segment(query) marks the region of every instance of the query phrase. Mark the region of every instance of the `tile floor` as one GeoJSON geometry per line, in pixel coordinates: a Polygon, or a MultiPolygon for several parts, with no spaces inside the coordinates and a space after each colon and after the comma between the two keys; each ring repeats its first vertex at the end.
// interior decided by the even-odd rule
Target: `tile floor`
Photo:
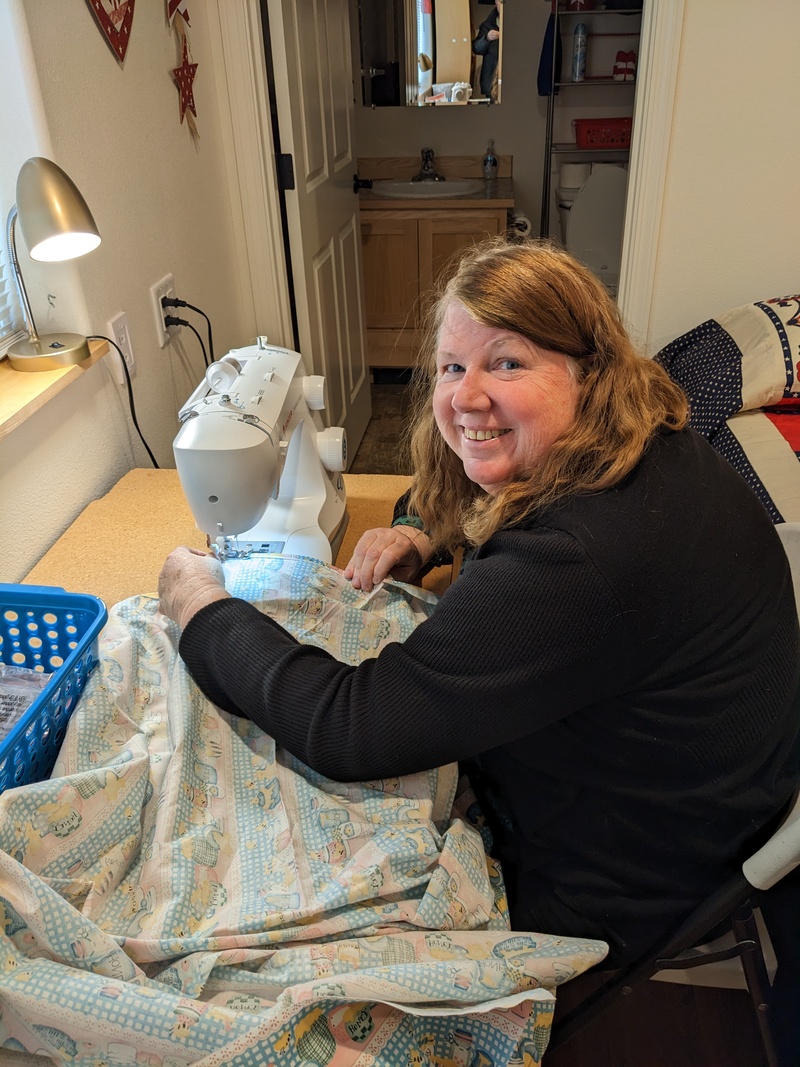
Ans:
{"type": "Polygon", "coordinates": [[[403,445],[403,434],[408,425],[408,411],[410,400],[410,386],[403,384],[391,384],[373,383],[371,387],[372,401],[372,416],[349,471],[353,474],[411,474],[411,466],[403,445]]]}

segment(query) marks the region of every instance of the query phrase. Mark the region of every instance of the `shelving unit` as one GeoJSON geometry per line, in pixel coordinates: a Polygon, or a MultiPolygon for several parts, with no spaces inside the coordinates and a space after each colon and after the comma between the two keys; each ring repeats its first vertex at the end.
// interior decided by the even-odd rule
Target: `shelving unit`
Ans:
{"type": "MultiPolygon", "coordinates": [[[[637,51],[644,0],[634,7],[613,7],[576,11],[566,10],[566,0],[560,0],[557,11],[555,32],[553,37],[552,78],[547,104],[540,226],[540,235],[549,235],[552,199],[554,155],[562,161],[580,161],[584,160],[618,162],[628,159],[629,149],[609,146],[582,149],[573,141],[553,140],[558,110],[574,110],[589,101],[599,118],[598,105],[617,110],[621,105],[629,116],[633,114],[636,80],[621,81],[613,79],[613,63],[617,51],[637,51]],[[582,82],[569,81],[572,58],[572,37],[575,25],[582,22],[588,27],[587,74],[582,82]],[[559,70],[557,64],[559,40],[563,57],[559,70]],[[597,90],[603,90],[603,100],[591,99],[597,90]]],[[[575,117],[591,117],[588,113],[575,117]]]]}

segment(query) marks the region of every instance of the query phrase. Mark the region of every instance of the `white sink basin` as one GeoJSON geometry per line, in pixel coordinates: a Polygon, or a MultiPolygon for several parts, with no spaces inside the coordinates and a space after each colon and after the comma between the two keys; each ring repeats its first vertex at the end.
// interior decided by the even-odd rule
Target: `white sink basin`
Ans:
{"type": "Polygon", "coordinates": [[[457,197],[476,193],[485,189],[485,182],[481,179],[448,179],[440,181],[381,180],[373,181],[372,189],[376,193],[384,197],[403,199],[407,198],[420,199],[457,197]]]}

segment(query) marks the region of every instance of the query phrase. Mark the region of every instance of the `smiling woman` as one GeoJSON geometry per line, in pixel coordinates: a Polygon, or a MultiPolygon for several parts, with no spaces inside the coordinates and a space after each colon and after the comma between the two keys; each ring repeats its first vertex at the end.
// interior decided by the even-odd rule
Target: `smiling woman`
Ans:
{"type": "Polygon", "coordinates": [[[307,766],[342,781],[400,776],[457,760],[470,779],[493,839],[490,853],[503,864],[513,929],[604,939],[612,967],[632,959],[659,939],[731,872],[750,837],[781,810],[797,784],[794,699],[800,637],[787,559],[766,511],[729,464],[687,426],[687,399],[659,365],[638,355],[604,286],[587,268],[548,243],[499,239],[466,252],[433,309],[412,440],[415,472],[410,493],[398,502],[392,527],[365,532],[343,574],[364,593],[389,576],[412,582],[447,553],[464,549],[464,566],[431,615],[405,641],[388,644],[375,658],[349,668],[317,648],[303,648],[275,622],[223,590],[203,559],[184,550],[162,570],[163,610],[188,601],[180,652],[199,686],[220,708],[253,719],[307,766]]]}
{"type": "Polygon", "coordinates": [[[443,439],[462,463],[467,477],[491,496],[538,464],[575,420],[579,391],[575,361],[560,352],[542,348],[517,332],[487,326],[475,320],[461,303],[453,299],[444,313],[436,356],[437,374],[432,410],[443,439]]]}

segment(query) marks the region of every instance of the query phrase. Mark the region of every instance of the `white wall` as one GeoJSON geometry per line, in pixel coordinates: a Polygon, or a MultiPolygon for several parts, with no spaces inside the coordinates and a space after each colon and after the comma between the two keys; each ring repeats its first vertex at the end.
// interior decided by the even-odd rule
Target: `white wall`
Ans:
{"type": "MultiPolygon", "coordinates": [[[[212,322],[216,355],[249,341],[258,329],[242,312],[204,4],[191,3],[190,43],[198,71],[194,86],[200,140],[196,145],[179,121],[178,96],[170,71],[179,65],[173,34],[166,26],[163,2],[137,3],[125,65],[121,67],[100,34],[87,3],[55,4],[45,0],[2,0],[25,14],[35,68],[26,72],[41,85],[43,124],[38,130],[13,131],[0,125],[4,153],[11,152],[15,170],[31,154],[48,154],[73,178],[89,203],[104,239],[99,249],[70,267],[35,268],[22,246],[20,256],[37,325],[42,331],[57,325],[106,335],[108,320],[121,310],[127,313],[138,372],[133,384],[139,423],[160,466],[174,466],[171,443],[177,428],[176,412],[203,374],[203,356],[193,332],[183,329],[180,343],[161,350],[157,344],[148,287],[170,271],[174,275],[179,296],[207,312],[212,322]],[[75,271],[80,283],[76,295],[58,273],[75,271]],[[55,312],[47,302],[48,292],[56,296],[55,312]]],[[[0,541],[3,545],[0,581],[19,581],[89,502],[105,493],[129,468],[151,464],[131,423],[124,393],[103,361],[0,442],[0,541]]],[[[189,311],[181,311],[205,339],[205,320],[189,311]]]]}
{"type": "Polygon", "coordinates": [[[800,94],[800,65],[797,59],[797,42],[800,38],[800,5],[782,0],[686,0],[679,70],[663,208],[659,233],[655,280],[647,347],[651,353],[700,322],[744,303],[800,292],[800,243],[796,205],[800,165],[800,143],[793,126],[800,94]]]}

